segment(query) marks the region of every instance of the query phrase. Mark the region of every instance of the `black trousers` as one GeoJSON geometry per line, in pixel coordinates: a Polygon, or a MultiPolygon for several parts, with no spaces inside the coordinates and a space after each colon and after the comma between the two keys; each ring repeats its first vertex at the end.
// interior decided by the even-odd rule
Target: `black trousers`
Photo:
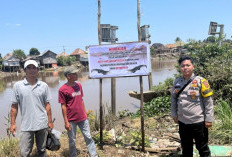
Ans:
{"type": "Polygon", "coordinates": [[[179,132],[181,140],[181,144],[183,149],[182,153],[183,157],[192,157],[193,155],[193,138],[195,141],[196,147],[199,152],[200,156],[201,157],[211,157],[211,154],[208,145],[208,130],[205,126],[205,122],[196,123],[192,124],[185,124],[179,121],[179,132]]]}

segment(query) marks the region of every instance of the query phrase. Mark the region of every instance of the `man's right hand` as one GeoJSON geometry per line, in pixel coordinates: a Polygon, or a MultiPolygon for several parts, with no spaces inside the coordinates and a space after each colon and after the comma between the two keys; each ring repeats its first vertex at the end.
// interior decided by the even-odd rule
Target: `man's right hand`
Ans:
{"type": "Polygon", "coordinates": [[[71,131],[71,126],[69,122],[65,122],[65,129],[69,131],[70,129],[71,131]]]}
{"type": "Polygon", "coordinates": [[[17,128],[15,124],[13,124],[12,126],[11,124],[10,131],[11,132],[13,136],[15,136],[16,130],[17,128]]]}
{"type": "Polygon", "coordinates": [[[174,121],[177,125],[178,121],[178,118],[176,117],[177,118],[173,118],[174,121]]]}

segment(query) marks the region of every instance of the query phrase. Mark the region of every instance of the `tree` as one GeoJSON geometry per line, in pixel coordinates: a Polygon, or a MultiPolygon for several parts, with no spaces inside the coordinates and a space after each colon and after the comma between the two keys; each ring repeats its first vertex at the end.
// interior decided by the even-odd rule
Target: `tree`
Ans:
{"type": "Polygon", "coordinates": [[[2,57],[0,52],[0,69],[2,69],[2,57]]]}
{"type": "Polygon", "coordinates": [[[197,40],[190,38],[186,40],[188,41],[186,42],[191,43],[197,43],[197,40]]]}
{"type": "Polygon", "coordinates": [[[184,45],[184,49],[186,49],[190,52],[195,52],[195,50],[202,46],[201,41],[198,41],[194,39],[189,38],[191,39],[187,39],[187,44],[184,45]]]}
{"type": "Polygon", "coordinates": [[[29,52],[29,54],[30,56],[39,55],[40,53],[37,48],[31,48],[29,52]]]}
{"type": "Polygon", "coordinates": [[[2,57],[0,52],[0,64],[2,64],[2,57]]]}
{"type": "Polygon", "coordinates": [[[181,37],[177,37],[175,40],[176,43],[182,41],[180,38],[181,37]]]}
{"type": "Polygon", "coordinates": [[[65,56],[60,56],[58,57],[57,58],[57,65],[60,66],[64,66],[65,64],[65,56]]]}
{"type": "Polygon", "coordinates": [[[19,49],[16,50],[15,51],[14,49],[13,54],[19,58],[21,60],[25,58],[26,58],[26,56],[23,50],[19,49]]]}
{"type": "Polygon", "coordinates": [[[210,36],[204,41],[214,43],[217,41],[217,38],[214,36],[210,36]]]}
{"type": "Polygon", "coordinates": [[[69,65],[69,66],[73,64],[76,60],[76,58],[75,57],[67,56],[61,56],[57,57],[57,62],[58,66],[62,66],[69,65]]]}
{"type": "Polygon", "coordinates": [[[181,47],[185,45],[185,43],[180,39],[182,38],[178,37],[175,39],[175,43],[176,45],[181,47]]]}
{"type": "Polygon", "coordinates": [[[156,50],[155,49],[155,48],[151,46],[150,49],[151,56],[152,55],[154,55],[156,50]]]}

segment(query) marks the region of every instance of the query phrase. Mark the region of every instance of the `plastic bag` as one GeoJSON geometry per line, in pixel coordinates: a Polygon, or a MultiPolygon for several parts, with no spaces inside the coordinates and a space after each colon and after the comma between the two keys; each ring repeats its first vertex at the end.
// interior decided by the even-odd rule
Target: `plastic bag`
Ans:
{"type": "Polygon", "coordinates": [[[54,129],[52,129],[51,133],[54,134],[57,139],[60,139],[61,134],[62,133],[54,129]]]}
{"type": "Polygon", "coordinates": [[[59,150],[61,145],[60,146],[60,142],[58,138],[56,138],[56,136],[49,130],[48,129],[48,134],[46,144],[46,149],[53,151],[55,151],[59,150]]]}

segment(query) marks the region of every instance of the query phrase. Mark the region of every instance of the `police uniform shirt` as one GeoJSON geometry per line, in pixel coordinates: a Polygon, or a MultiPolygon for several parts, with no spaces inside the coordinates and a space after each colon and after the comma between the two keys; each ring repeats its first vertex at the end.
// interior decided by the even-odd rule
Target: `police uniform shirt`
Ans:
{"type": "Polygon", "coordinates": [[[174,118],[178,118],[179,121],[186,124],[190,124],[202,122],[204,121],[211,122],[213,121],[214,114],[213,107],[213,101],[211,96],[213,93],[209,86],[208,81],[203,78],[199,76],[194,76],[194,74],[190,77],[194,80],[186,86],[184,90],[180,93],[179,98],[177,98],[177,94],[180,90],[188,81],[184,81],[184,77],[180,77],[175,80],[174,83],[172,90],[171,97],[171,116],[174,118]]]}

